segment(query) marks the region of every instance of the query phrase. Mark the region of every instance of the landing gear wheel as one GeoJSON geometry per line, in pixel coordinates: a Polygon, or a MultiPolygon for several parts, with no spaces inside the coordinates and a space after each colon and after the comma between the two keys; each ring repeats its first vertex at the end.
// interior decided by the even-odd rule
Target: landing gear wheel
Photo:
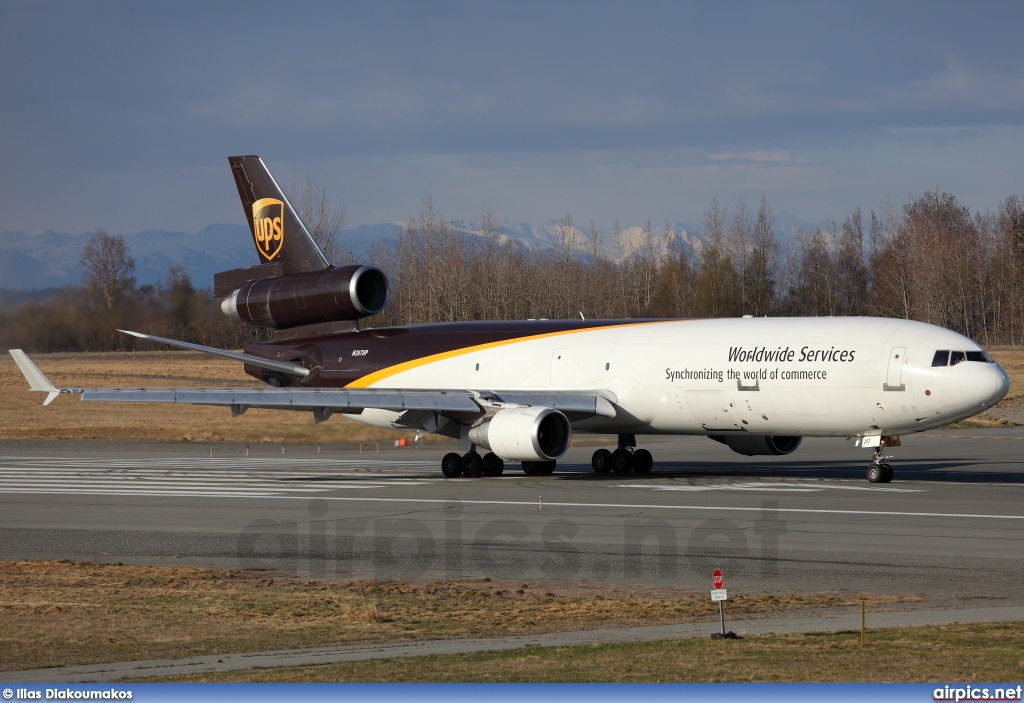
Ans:
{"type": "Polygon", "coordinates": [[[542,475],[549,475],[555,472],[556,464],[556,460],[549,460],[551,461],[536,462],[539,468],[538,473],[542,475]]]}
{"type": "Polygon", "coordinates": [[[535,475],[539,473],[538,462],[532,461],[523,461],[521,463],[523,472],[528,475],[535,475]]]}
{"type": "Polygon", "coordinates": [[[600,473],[606,473],[612,470],[612,453],[606,449],[602,449],[596,450],[592,457],[592,467],[595,472],[600,473]]]}
{"type": "Polygon", "coordinates": [[[646,474],[650,472],[653,466],[653,458],[650,452],[644,449],[639,449],[633,452],[630,463],[631,468],[633,473],[640,474],[646,474]]]}
{"type": "Polygon", "coordinates": [[[443,475],[448,478],[456,478],[462,475],[463,469],[463,462],[462,457],[458,454],[453,452],[445,455],[442,460],[441,467],[443,475]]]}
{"type": "Polygon", "coordinates": [[[462,467],[463,475],[474,478],[483,476],[483,470],[482,459],[478,453],[474,452],[469,452],[462,457],[462,467]]]}
{"type": "Polygon", "coordinates": [[[893,470],[886,460],[893,457],[884,455],[884,449],[888,446],[900,446],[899,436],[882,436],[878,447],[875,450],[872,456],[872,461],[867,471],[867,477],[870,483],[890,483],[893,479],[893,470]]]}
{"type": "Polygon", "coordinates": [[[494,477],[502,475],[504,467],[503,460],[494,453],[487,453],[482,460],[483,472],[484,476],[490,477],[494,477]]]}
{"type": "Polygon", "coordinates": [[[629,473],[631,469],[631,462],[632,456],[630,452],[624,448],[620,448],[612,453],[612,468],[615,473],[629,473]]]}

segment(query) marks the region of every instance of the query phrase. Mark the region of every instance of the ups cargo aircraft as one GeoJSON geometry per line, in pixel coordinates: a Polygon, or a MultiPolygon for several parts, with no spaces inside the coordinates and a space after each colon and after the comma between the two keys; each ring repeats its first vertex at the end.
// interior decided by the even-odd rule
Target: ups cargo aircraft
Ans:
{"type": "Polygon", "coordinates": [[[617,434],[617,448],[596,450],[592,459],[593,471],[646,474],[654,464],[651,452],[637,447],[636,437],[646,435],[704,435],[745,456],[790,455],[805,437],[845,437],[874,452],[866,475],[871,482],[889,482],[893,476],[884,448],[898,445],[900,434],[924,431],[975,415],[1002,399],[1010,387],[1006,373],[977,343],[959,334],[922,322],[874,318],[757,318],[681,320],[549,320],[460,322],[359,329],[357,320],[379,313],[388,302],[389,284],[383,272],[371,266],[331,266],[259,156],[228,158],[261,264],[214,275],[214,289],[225,314],[254,326],[275,330],[272,341],[248,343],[240,353],[131,332],[134,336],[242,362],[246,373],[267,383],[266,388],[55,388],[21,350],[10,351],[33,390],[47,392],[46,405],[61,393],[81,394],[83,401],[186,403],[229,407],[234,417],[253,407],[310,412],[317,424],[338,413],[356,421],[383,428],[424,431],[459,439],[461,453],[447,453],[440,468],[446,477],[501,475],[505,461],[520,462],[525,474],[551,474],[574,433],[617,434]]]}

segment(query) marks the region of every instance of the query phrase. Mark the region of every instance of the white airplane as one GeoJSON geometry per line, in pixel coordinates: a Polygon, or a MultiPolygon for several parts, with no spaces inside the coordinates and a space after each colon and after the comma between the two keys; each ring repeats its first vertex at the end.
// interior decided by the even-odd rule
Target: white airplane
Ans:
{"type": "Polygon", "coordinates": [[[449,323],[358,329],[356,320],[382,311],[389,295],[385,274],[370,266],[331,267],[258,156],[229,158],[262,264],[215,275],[215,288],[225,313],[250,324],[275,329],[274,341],[246,344],[243,354],[127,331],[137,337],[241,361],[247,373],[268,383],[267,388],[56,388],[21,350],[10,351],[33,391],[47,392],[46,405],[61,393],[81,394],[83,401],[162,402],[228,406],[236,416],[253,407],[308,411],[318,423],[338,412],[358,422],[388,429],[419,430],[459,439],[462,453],[448,453],[441,462],[445,477],[501,475],[505,461],[519,461],[526,474],[552,473],[575,433],[618,434],[616,450],[598,449],[591,460],[595,472],[648,473],[654,464],[651,453],[637,447],[637,435],[706,435],[742,455],[786,455],[798,449],[803,437],[845,437],[874,452],[866,474],[870,482],[889,482],[894,476],[883,449],[899,445],[899,435],[932,429],[975,415],[1000,401],[1010,388],[1007,374],[976,342],[952,331],[917,321],[879,318],[751,318],[684,320],[547,320],[449,323]]]}

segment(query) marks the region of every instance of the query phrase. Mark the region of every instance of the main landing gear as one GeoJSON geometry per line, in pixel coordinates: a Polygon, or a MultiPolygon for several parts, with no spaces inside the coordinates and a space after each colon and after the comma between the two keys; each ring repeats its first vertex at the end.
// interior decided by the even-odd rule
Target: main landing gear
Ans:
{"type": "Polygon", "coordinates": [[[462,476],[473,478],[484,476],[493,477],[502,475],[504,468],[504,461],[494,453],[488,453],[481,457],[474,449],[464,455],[452,452],[445,455],[442,460],[441,466],[443,475],[448,478],[455,478],[462,476]]]}
{"type": "Polygon", "coordinates": [[[636,449],[635,435],[619,435],[617,448],[613,453],[605,449],[598,449],[592,456],[592,469],[598,473],[607,473],[611,471],[618,473],[630,473],[645,474],[650,472],[653,466],[653,458],[650,452],[644,449],[636,449]]]}
{"type": "Polygon", "coordinates": [[[872,462],[868,468],[866,474],[868,481],[872,483],[890,483],[893,479],[894,473],[892,467],[888,464],[886,460],[893,457],[883,455],[883,450],[888,446],[899,446],[899,437],[893,438],[883,436],[878,447],[874,452],[872,458],[872,462]]]}
{"type": "Polygon", "coordinates": [[[549,475],[553,473],[556,467],[556,460],[548,461],[522,461],[522,468],[525,474],[530,475],[549,475]]]}

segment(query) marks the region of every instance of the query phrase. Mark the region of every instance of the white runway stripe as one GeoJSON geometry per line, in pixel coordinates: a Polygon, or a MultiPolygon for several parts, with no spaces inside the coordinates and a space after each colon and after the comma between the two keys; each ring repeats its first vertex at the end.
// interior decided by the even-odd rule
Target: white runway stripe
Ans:
{"type": "Polygon", "coordinates": [[[169,458],[111,461],[82,458],[41,457],[33,458],[2,456],[0,460],[0,494],[17,494],[232,497],[295,497],[321,495],[338,490],[358,490],[421,485],[438,481],[443,478],[410,476],[408,472],[419,473],[436,469],[435,462],[419,461],[404,462],[397,467],[392,462],[351,460],[272,458],[190,459],[169,458]]]}

